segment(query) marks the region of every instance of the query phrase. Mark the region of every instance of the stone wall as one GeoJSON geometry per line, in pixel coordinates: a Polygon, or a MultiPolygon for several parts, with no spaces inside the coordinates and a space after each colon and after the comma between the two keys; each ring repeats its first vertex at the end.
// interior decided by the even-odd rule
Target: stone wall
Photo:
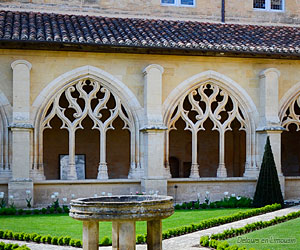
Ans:
{"type": "Polygon", "coordinates": [[[141,181],[120,179],[118,180],[112,180],[100,182],[96,180],[91,180],[77,181],[76,183],[69,181],[48,181],[38,182],[34,183],[34,187],[35,201],[34,199],[35,206],[46,206],[52,203],[51,195],[55,192],[59,192],[59,200],[61,205],[64,205],[62,198],[67,198],[67,203],[64,204],[69,204],[72,198],[72,194],[75,194],[75,198],[92,197],[96,194],[99,196],[103,194],[101,193],[105,191],[105,195],[111,194],[116,195],[134,194],[141,191],[140,182],[141,181]]]}
{"type": "Polygon", "coordinates": [[[285,180],[285,199],[294,199],[299,200],[300,196],[300,178],[299,176],[297,177],[286,177],[285,180]]]}
{"type": "Polygon", "coordinates": [[[229,195],[234,194],[237,196],[253,197],[255,191],[256,183],[256,179],[246,178],[226,178],[222,179],[218,178],[206,178],[199,181],[197,180],[193,181],[185,179],[174,179],[168,181],[168,195],[173,196],[176,203],[180,203],[188,201],[196,201],[198,198],[198,193],[200,198],[200,203],[204,202],[207,190],[209,193],[210,201],[215,201],[224,198],[224,192],[228,192],[229,195]]]}
{"type": "MultiPolygon", "coordinates": [[[[161,6],[160,0],[124,0],[120,1],[112,0],[73,0],[69,1],[55,0],[5,0],[0,2],[0,8],[44,11],[48,11],[76,13],[80,12],[84,14],[88,13],[92,14],[108,16],[133,16],[153,18],[190,19],[198,20],[221,21],[221,0],[196,0],[196,7],[161,6]]],[[[285,11],[281,12],[273,12],[253,10],[253,0],[226,0],[226,21],[229,22],[255,23],[259,24],[263,23],[270,24],[299,24],[300,20],[299,16],[300,2],[296,0],[285,0],[285,11]]]]}

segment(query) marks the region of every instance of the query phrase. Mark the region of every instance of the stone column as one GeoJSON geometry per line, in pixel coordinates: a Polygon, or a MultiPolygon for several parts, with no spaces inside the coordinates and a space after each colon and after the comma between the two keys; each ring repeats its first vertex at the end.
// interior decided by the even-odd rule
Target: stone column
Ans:
{"type": "Polygon", "coordinates": [[[18,207],[26,207],[26,190],[29,190],[33,197],[33,185],[30,179],[31,165],[31,143],[33,127],[30,122],[30,76],[31,64],[24,60],[16,60],[11,65],[13,72],[13,116],[12,123],[10,126],[12,133],[12,180],[9,184],[9,190],[10,202],[12,202],[18,207]]]}
{"type": "Polygon", "coordinates": [[[162,221],[160,220],[153,220],[151,221],[147,221],[147,240],[148,250],[162,250],[162,221]]]}
{"type": "Polygon", "coordinates": [[[135,221],[119,221],[117,222],[113,222],[112,225],[112,249],[115,250],[121,250],[136,249],[136,234],[135,221]]]}
{"type": "Polygon", "coordinates": [[[92,221],[83,221],[83,250],[98,250],[99,248],[99,223],[100,222],[91,220],[92,221]]]}
{"type": "Polygon", "coordinates": [[[143,72],[145,77],[144,90],[144,108],[145,112],[144,121],[144,126],[140,129],[143,133],[144,161],[145,176],[142,180],[142,190],[148,193],[152,190],[155,191],[159,191],[159,194],[166,195],[167,193],[167,181],[165,177],[164,156],[164,133],[167,128],[164,126],[162,116],[162,76],[164,69],[159,65],[153,64],[146,67],[143,72]]]}
{"type": "Polygon", "coordinates": [[[260,119],[259,128],[257,129],[258,135],[258,142],[259,162],[259,166],[261,166],[262,159],[267,136],[269,136],[272,150],[281,186],[281,189],[284,195],[284,179],[281,168],[281,134],[284,129],[281,125],[278,114],[279,114],[278,85],[280,73],[276,68],[270,68],[263,71],[259,74],[260,82],[260,119]]]}

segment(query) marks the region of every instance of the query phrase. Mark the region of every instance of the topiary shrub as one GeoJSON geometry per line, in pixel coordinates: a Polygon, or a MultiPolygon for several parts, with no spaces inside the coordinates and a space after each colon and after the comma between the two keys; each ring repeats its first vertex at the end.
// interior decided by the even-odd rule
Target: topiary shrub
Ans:
{"type": "Polygon", "coordinates": [[[105,236],[101,239],[100,244],[102,246],[107,246],[111,245],[111,241],[110,241],[109,237],[105,236]]]}
{"type": "Polygon", "coordinates": [[[265,150],[261,167],[254,197],[253,204],[254,207],[261,207],[272,204],[277,203],[283,206],[284,204],[283,198],[278,177],[277,171],[272,151],[269,136],[265,146],[265,150]]]}

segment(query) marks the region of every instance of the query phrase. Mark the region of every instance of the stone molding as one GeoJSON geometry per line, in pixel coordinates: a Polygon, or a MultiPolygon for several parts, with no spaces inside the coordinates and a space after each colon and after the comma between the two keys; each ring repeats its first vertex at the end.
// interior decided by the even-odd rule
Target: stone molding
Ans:
{"type": "Polygon", "coordinates": [[[27,66],[28,70],[30,71],[32,67],[32,64],[29,62],[25,60],[17,60],[11,63],[11,68],[14,70],[17,65],[22,64],[26,66],[27,66]]]}
{"type": "Polygon", "coordinates": [[[164,69],[161,65],[155,64],[151,64],[149,65],[142,70],[144,71],[142,71],[144,75],[148,74],[151,69],[158,69],[161,73],[162,74],[164,73],[164,69]]]}
{"type": "Polygon", "coordinates": [[[268,74],[272,73],[276,73],[278,78],[280,77],[281,73],[278,69],[274,68],[270,68],[266,69],[260,72],[259,75],[260,80],[261,78],[265,78],[268,74]]]}

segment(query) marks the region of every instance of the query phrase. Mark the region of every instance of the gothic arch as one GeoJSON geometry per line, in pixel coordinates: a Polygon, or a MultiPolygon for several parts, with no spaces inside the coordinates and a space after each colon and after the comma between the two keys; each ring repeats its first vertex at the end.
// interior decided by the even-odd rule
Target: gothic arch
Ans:
{"type": "Polygon", "coordinates": [[[300,82],[289,89],[281,99],[279,105],[279,117],[281,124],[281,126],[285,129],[281,135],[281,153],[282,167],[282,171],[285,176],[300,176],[300,156],[299,152],[300,128],[300,82]]]}
{"type": "MultiPolygon", "coordinates": [[[[122,113],[121,105],[125,110],[129,120],[131,121],[130,128],[130,144],[131,158],[129,178],[138,178],[142,173],[140,164],[139,147],[139,132],[140,122],[142,115],[142,108],[135,96],[126,85],[116,78],[108,73],[98,68],[91,66],[84,66],[63,74],[48,84],[37,97],[33,103],[32,110],[35,130],[34,135],[34,151],[33,168],[36,173],[43,173],[43,138],[42,134],[46,124],[44,123],[47,112],[51,105],[53,106],[54,101],[57,96],[68,89],[72,91],[69,87],[79,85],[88,79],[89,81],[93,82],[94,86],[100,91],[106,91],[117,97],[116,101],[120,102],[119,113],[122,113]]],[[[101,129],[98,126],[97,129],[101,129]]]]}
{"type": "Polygon", "coordinates": [[[10,138],[8,128],[11,121],[12,108],[8,100],[2,91],[0,91],[0,179],[3,179],[8,180],[11,176],[11,172],[10,165],[11,161],[10,156],[11,147],[10,142],[10,138]]]}
{"type": "MultiPolygon", "coordinates": [[[[165,160],[167,171],[169,167],[168,163],[169,153],[169,132],[173,123],[172,117],[176,108],[178,112],[178,106],[182,100],[189,95],[193,95],[193,92],[202,86],[209,85],[215,86],[218,90],[215,91],[224,91],[225,95],[236,102],[241,110],[242,116],[236,113],[241,118],[240,120],[243,124],[246,134],[246,159],[244,176],[252,176],[253,170],[257,170],[255,157],[256,153],[256,135],[255,131],[259,115],[258,114],[256,107],[251,98],[244,89],[230,78],[212,70],[209,70],[190,77],[177,86],[169,95],[166,99],[163,105],[164,122],[168,128],[166,136],[165,152],[166,158],[165,160]]],[[[193,171],[193,163],[192,165],[191,177],[197,178],[196,170],[193,171]]]]}

